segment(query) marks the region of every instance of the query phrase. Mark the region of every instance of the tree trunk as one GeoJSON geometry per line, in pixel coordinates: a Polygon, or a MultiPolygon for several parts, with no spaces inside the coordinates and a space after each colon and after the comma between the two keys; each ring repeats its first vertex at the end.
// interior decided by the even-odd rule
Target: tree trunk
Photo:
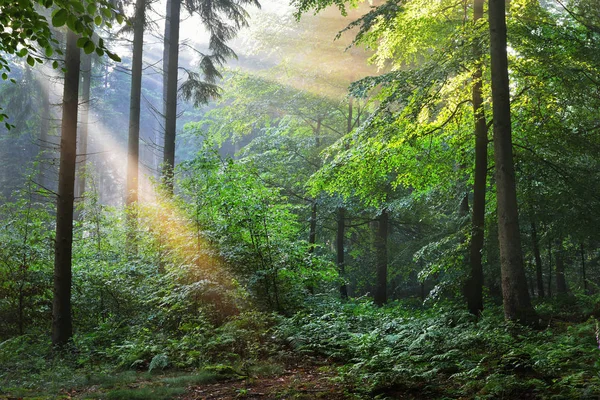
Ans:
{"type": "Polygon", "coordinates": [[[344,281],[340,287],[340,294],[342,299],[348,299],[347,286],[345,280],[344,249],[345,221],[345,209],[342,207],[338,207],[337,212],[337,222],[336,245],[337,255],[336,259],[339,272],[340,278],[344,281]]]}
{"type": "Polygon", "coordinates": [[[315,249],[316,241],[317,214],[317,205],[316,200],[313,200],[311,211],[310,223],[309,234],[309,246],[308,250],[309,254],[313,254],[315,249]]]}
{"type": "Polygon", "coordinates": [[[564,253],[564,249],[562,243],[562,238],[558,243],[556,250],[555,261],[556,259],[556,283],[557,295],[566,294],[568,291],[568,289],[565,277],[564,253]]]}
{"type": "Polygon", "coordinates": [[[514,165],[512,150],[509,79],[508,77],[507,38],[505,15],[505,0],[489,0],[489,15],[493,111],[495,167],[496,171],[498,228],[501,268],[504,312],[506,320],[517,320],[523,323],[535,323],[537,319],[529,297],[521,249],[514,165]]]}
{"type": "MultiPolygon", "coordinates": [[[[482,52],[480,43],[475,42],[473,48],[476,64],[473,74],[473,84],[472,91],[473,109],[475,124],[475,162],[473,192],[472,227],[470,249],[470,275],[466,287],[467,306],[470,313],[477,316],[483,311],[483,278],[482,255],[484,242],[486,185],[487,177],[487,148],[488,142],[486,118],[484,112],[482,90],[482,52]]],[[[473,19],[475,25],[483,16],[483,0],[473,0],[474,12],[473,19]]]]}
{"type": "Polygon", "coordinates": [[[532,244],[534,255],[536,267],[536,275],[537,281],[538,297],[543,298],[545,295],[544,291],[543,274],[543,268],[539,246],[536,227],[535,223],[532,219],[531,225],[532,233],[532,244]]]}
{"type": "Polygon", "coordinates": [[[166,89],[165,110],[164,147],[163,168],[162,176],[164,183],[171,194],[173,191],[173,174],[175,162],[176,122],[177,104],[178,78],[179,23],[180,13],[180,0],[170,0],[169,8],[166,13],[170,16],[168,36],[165,37],[165,43],[168,39],[168,58],[167,71],[163,72],[167,75],[166,89]]]}
{"type": "Polygon", "coordinates": [[[77,118],[80,60],[80,51],[76,44],[77,40],[76,34],[70,31],[67,34],[67,40],[65,58],[65,76],[63,98],[63,113],[62,117],[59,174],[56,225],[53,304],[52,333],[52,343],[56,346],[61,346],[67,343],[72,335],[71,296],[71,271],[73,227],[73,212],[76,154],[77,130],[77,118]]]}
{"type": "Polygon", "coordinates": [[[136,252],[135,245],[135,239],[137,227],[137,215],[135,206],[138,201],[139,181],[139,150],[141,94],[142,74],[143,44],[145,11],[145,0],[137,0],[136,5],[135,18],[133,22],[134,26],[133,51],[132,60],[132,79],[131,83],[128,146],[127,181],[126,190],[126,205],[130,208],[127,213],[128,225],[128,247],[132,252],[136,252]]]}
{"type": "Polygon", "coordinates": [[[48,163],[47,149],[50,148],[49,132],[50,112],[50,91],[48,87],[41,85],[42,97],[40,124],[40,154],[38,178],[40,185],[45,188],[48,188],[48,183],[46,177],[45,168],[48,168],[48,163]]]}
{"type": "Polygon", "coordinates": [[[581,266],[582,278],[583,282],[584,294],[587,294],[587,285],[585,259],[585,257],[584,246],[582,242],[580,245],[581,266]]]}
{"type": "MultiPolygon", "coordinates": [[[[79,112],[80,116],[80,120],[79,124],[80,128],[79,133],[78,148],[79,158],[77,178],[75,199],[79,202],[83,201],[83,196],[85,192],[87,156],[89,124],[90,94],[91,90],[91,70],[92,60],[91,55],[81,54],[81,82],[82,86],[81,93],[81,106],[79,112]]],[[[75,210],[74,219],[79,220],[80,214],[79,210],[75,210]]]]}
{"type": "Polygon", "coordinates": [[[389,215],[387,209],[383,209],[377,225],[376,240],[376,260],[377,258],[376,271],[377,281],[374,296],[374,303],[379,306],[381,306],[387,302],[387,277],[388,255],[387,245],[389,224],[389,215]]]}
{"type": "Polygon", "coordinates": [[[548,296],[552,298],[552,249],[551,240],[549,240],[548,245],[548,263],[549,267],[548,276],[548,296]]]}

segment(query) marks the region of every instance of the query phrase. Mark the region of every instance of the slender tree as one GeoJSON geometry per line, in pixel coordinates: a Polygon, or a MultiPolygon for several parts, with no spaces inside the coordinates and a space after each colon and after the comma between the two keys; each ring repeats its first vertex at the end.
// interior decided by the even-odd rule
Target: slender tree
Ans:
{"type": "MultiPolygon", "coordinates": [[[[86,172],[89,130],[89,117],[90,103],[91,81],[92,58],[91,54],[86,54],[82,51],[81,60],[81,105],[79,108],[79,114],[80,126],[78,142],[79,161],[77,179],[75,187],[76,192],[75,197],[77,200],[81,200],[85,192],[86,180],[86,172]]],[[[78,212],[75,212],[75,219],[79,218],[78,212]]]]}
{"type": "MultiPolygon", "coordinates": [[[[472,234],[470,245],[470,275],[467,281],[465,289],[468,309],[473,315],[479,315],[483,308],[483,278],[482,253],[484,242],[486,185],[487,177],[487,148],[488,142],[487,127],[483,104],[482,86],[482,50],[480,40],[475,40],[473,47],[473,54],[476,61],[473,73],[472,98],[475,132],[475,172],[473,188],[473,203],[471,225],[472,234]]],[[[484,0],[473,0],[473,20],[475,27],[483,17],[483,11],[484,0]]]]}
{"type": "Polygon", "coordinates": [[[537,234],[536,223],[532,220],[531,224],[532,234],[532,246],[534,254],[536,269],[536,277],[538,293],[538,297],[542,298],[545,297],[544,285],[543,280],[543,268],[540,251],[539,244],[539,240],[537,234]]]}
{"type": "Polygon", "coordinates": [[[336,262],[338,267],[339,275],[343,281],[340,287],[340,294],[342,299],[348,299],[348,292],[346,282],[345,271],[344,248],[345,224],[345,207],[338,207],[337,212],[336,247],[336,262]]]}
{"type": "Polygon", "coordinates": [[[490,51],[491,60],[495,168],[497,193],[497,212],[504,312],[506,320],[517,320],[523,323],[536,323],[536,316],[528,293],[521,247],[515,177],[515,173],[512,150],[511,117],[507,51],[507,34],[505,14],[505,0],[489,0],[489,7],[490,51]]]}
{"type": "Polygon", "coordinates": [[[67,37],[65,60],[65,76],[63,96],[63,107],[61,132],[58,195],[57,204],[55,250],[54,277],[54,286],[52,330],[52,344],[58,346],[65,345],[72,336],[71,293],[72,242],[73,236],[73,212],[76,154],[77,130],[77,118],[80,60],[80,51],[77,45],[77,35],[69,30],[67,37]]]}
{"type": "MultiPolygon", "coordinates": [[[[128,155],[127,170],[126,203],[128,207],[134,206],[138,201],[139,181],[139,148],[141,95],[143,43],[146,0],[137,0],[133,22],[134,37],[133,42],[132,69],[132,76],[130,98],[129,133],[128,136],[128,155]]],[[[128,241],[131,246],[135,240],[133,236],[136,229],[137,216],[134,209],[130,209],[128,214],[129,224],[129,234],[128,241]]]]}
{"type": "Polygon", "coordinates": [[[164,146],[162,176],[168,191],[173,192],[173,174],[175,162],[176,121],[177,113],[179,36],[181,5],[185,6],[189,12],[198,14],[204,27],[209,31],[209,48],[210,54],[203,55],[199,64],[204,80],[200,79],[199,73],[188,72],[188,79],[180,87],[184,99],[192,100],[195,106],[206,104],[209,100],[219,96],[219,88],[214,84],[221,76],[216,67],[224,65],[227,58],[236,56],[235,52],[227,45],[228,41],[234,38],[240,28],[247,25],[248,14],[242,6],[247,5],[261,6],[256,0],[238,0],[234,1],[224,0],[209,1],[199,0],[167,0],[167,22],[165,26],[165,40],[163,67],[167,68],[162,72],[166,75],[166,86],[163,90],[164,102],[164,146]]]}
{"type": "Polygon", "coordinates": [[[173,174],[175,162],[176,119],[177,109],[178,73],[179,33],[181,2],[180,0],[169,0],[166,14],[169,16],[168,25],[165,25],[165,39],[165,49],[168,54],[167,59],[167,69],[163,72],[166,76],[166,89],[163,89],[165,97],[164,102],[164,118],[165,122],[164,131],[164,151],[162,171],[163,181],[170,192],[173,192],[173,174]]]}
{"type": "Polygon", "coordinates": [[[376,257],[377,261],[376,266],[376,274],[377,278],[374,296],[374,301],[376,305],[381,306],[387,302],[387,278],[388,256],[388,250],[387,246],[389,225],[389,215],[387,209],[384,207],[378,219],[376,235],[376,257]]]}

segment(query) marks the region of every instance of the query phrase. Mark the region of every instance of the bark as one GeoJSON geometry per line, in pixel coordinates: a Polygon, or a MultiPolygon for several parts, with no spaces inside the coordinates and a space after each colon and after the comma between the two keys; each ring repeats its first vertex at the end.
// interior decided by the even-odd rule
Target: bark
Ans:
{"type": "Polygon", "coordinates": [[[44,150],[50,146],[49,138],[50,106],[50,90],[46,87],[42,87],[41,99],[42,101],[41,107],[40,128],[40,146],[41,146],[39,167],[38,176],[38,180],[41,186],[47,188],[48,185],[44,168],[48,168],[48,162],[47,150],[44,150]]]}
{"type": "Polygon", "coordinates": [[[376,239],[376,260],[377,258],[376,271],[377,281],[374,296],[374,301],[376,305],[381,306],[387,302],[387,278],[388,256],[387,242],[388,238],[389,222],[389,216],[388,212],[385,208],[379,217],[377,226],[376,239]]]}
{"type": "Polygon", "coordinates": [[[342,299],[347,299],[348,297],[347,286],[345,282],[344,248],[345,222],[345,209],[342,207],[338,207],[337,212],[337,222],[336,245],[336,259],[339,273],[341,278],[344,282],[340,287],[340,294],[342,299]]]}
{"type": "Polygon", "coordinates": [[[543,268],[539,246],[539,243],[537,235],[537,231],[536,226],[534,221],[531,222],[532,236],[532,245],[534,254],[536,269],[537,286],[538,292],[538,297],[543,298],[545,297],[544,289],[543,276],[543,268]]]}
{"type": "Polygon", "coordinates": [[[316,239],[317,216],[317,204],[315,199],[312,204],[311,211],[309,237],[309,248],[308,250],[309,254],[313,254],[315,249],[316,239]]]}
{"type": "Polygon", "coordinates": [[[491,57],[492,91],[494,132],[494,147],[497,190],[497,205],[498,227],[504,312],[506,320],[515,320],[525,323],[536,323],[537,317],[531,303],[528,291],[521,249],[514,165],[512,150],[509,78],[508,79],[507,36],[505,14],[505,0],[489,0],[489,18],[491,57]]]}
{"type": "Polygon", "coordinates": [[[134,23],[133,53],[132,58],[132,76],[130,98],[129,132],[128,135],[128,158],[126,196],[126,205],[131,206],[138,202],[139,178],[139,150],[141,94],[142,70],[143,44],[144,29],[145,9],[145,0],[137,0],[134,23]]]}
{"type": "Polygon", "coordinates": [[[556,283],[557,295],[565,294],[568,292],[568,288],[565,277],[564,251],[562,244],[562,240],[560,240],[557,247],[556,252],[555,258],[556,262],[556,283]]]}
{"type": "Polygon", "coordinates": [[[137,213],[135,207],[139,199],[138,195],[139,189],[139,149],[140,127],[140,115],[142,72],[144,27],[146,0],[137,0],[135,13],[132,64],[132,74],[130,98],[130,107],[128,141],[127,183],[126,184],[126,204],[129,209],[127,215],[128,232],[127,237],[127,242],[128,251],[132,253],[137,253],[136,241],[137,221],[137,213]]]}
{"type": "Polygon", "coordinates": [[[347,133],[349,133],[352,131],[353,127],[353,99],[351,96],[349,99],[348,107],[347,126],[347,133]]]}
{"type": "Polygon", "coordinates": [[[167,12],[170,16],[168,36],[165,36],[165,43],[168,39],[168,59],[167,70],[164,72],[167,77],[166,85],[164,141],[163,169],[162,174],[163,180],[169,192],[173,193],[173,175],[175,159],[176,122],[177,104],[178,76],[178,55],[180,6],[180,0],[171,0],[167,12]]]}
{"type": "Polygon", "coordinates": [[[552,298],[552,248],[551,241],[549,241],[548,246],[548,263],[549,267],[548,276],[548,296],[552,298]]]}
{"type": "Polygon", "coordinates": [[[71,272],[73,228],[73,212],[76,154],[78,93],[79,86],[80,52],[76,45],[77,37],[75,33],[68,31],[65,57],[65,77],[63,97],[63,113],[62,117],[59,174],[56,225],[53,306],[52,331],[52,343],[56,346],[61,346],[66,344],[72,336],[71,294],[71,272]]]}
{"type": "MultiPolygon", "coordinates": [[[[476,42],[473,47],[473,53],[477,61],[473,75],[473,81],[472,94],[475,131],[475,162],[473,192],[472,227],[470,249],[470,275],[466,287],[466,293],[468,310],[475,315],[479,315],[483,309],[483,277],[482,254],[484,242],[485,216],[485,205],[487,173],[487,148],[488,142],[486,118],[484,113],[482,89],[482,68],[481,64],[482,52],[480,44],[476,42]]],[[[484,0],[474,0],[474,14],[473,18],[475,25],[483,16],[484,0]]]]}
{"type": "Polygon", "coordinates": [[[582,242],[580,245],[581,266],[582,278],[583,282],[584,294],[587,294],[587,281],[586,276],[585,255],[584,246],[582,242]]]}
{"type": "MultiPolygon", "coordinates": [[[[81,50],[81,101],[81,105],[79,109],[79,129],[78,147],[79,159],[78,168],[75,197],[78,202],[82,201],[85,192],[86,180],[87,150],[88,146],[89,126],[89,118],[91,83],[91,64],[92,60],[91,55],[87,55],[81,50]]],[[[80,214],[79,210],[75,210],[74,219],[79,220],[80,214]]]]}

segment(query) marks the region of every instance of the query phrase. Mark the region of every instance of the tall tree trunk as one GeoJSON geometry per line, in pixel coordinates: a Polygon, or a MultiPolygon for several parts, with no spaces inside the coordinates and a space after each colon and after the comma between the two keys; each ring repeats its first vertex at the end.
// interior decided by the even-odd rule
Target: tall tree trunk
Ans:
{"type": "Polygon", "coordinates": [[[165,111],[164,144],[163,171],[162,172],[163,180],[169,192],[173,193],[173,175],[175,159],[176,122],[177,104],[178,78],[179,23],[180,13],[180,0],[170,0],[167,14],[170,15],[168,36],[165,37],[165,43],[168,39],[168,59],[167,70],[164,72],[167,76],[166,88],[165,111]]]}
{"type": "Polygon", "coordinates": [[[337,212],[337,221],[336,244],[336,259],[340,277],[344,281],[340,287],[340,294],[342,299],[347,299],[348,297],[347,286],[345,282],[346,277],[345,276],[344,253],[344,246],[345,224],[345,209],[342,207],[338,207],[337,212]]]}
{"type": "Polygon", "coordinates": [[[315,249],[316,241],[317,214],[317,205],[316,200],[313,200],[311,210],[310,224],[309,231],[309,246],[308,250],[309,254],[313,254],[315,249]]]}
{"type": "Polygon", "coordinates": [[[497,192],[497,211],[504,312],[506,320],[517,320],[523,323],[535,323],[537,319],[529,297],[521,249],[515,177],[512,148],[510,102],[507,51],[507,35],[505,15],[505,0],[489,0],[489,18],[491,61],[493,113],[494,131],[494,146],[497,192]]]}
{"type": "Polygon", "coordinates": [[[548,296],[552,298],[552,246],[551,242],[553,241],[549,240],[548,245],[548,263],[549,267],[548,276],[548,296]]]}
{"type": "MultiPolygon", "coordinates": [[[[487,177],[487,148],[488,142],[487,127],[483,104],[482,87],[482,51],[480,43],[476,41],[473,47],[473,51],[476,61],[475,69],[473,73],[473,82],[472,93],[475,133],[475,160],[473,192],[472,231],[470,246],[470,275],[466,287],[466,293],[468,310],[477,317],[483,309],[483,278],[482,255],[484,242],[486,185],[487,177]]],[[[475,25],[483,16],[484,0],[474,0],[473,4],[474,8],[473,20],[475,25]]]]}
{"type": "Polygon", "coordinates": [[[580,245],[581,266],[582,278],[583,282],[584,294],[587,294],[587,285],[585,259],[585,255],[584,246],[582,242],[580,245]]]}
{"type": "Polygon", "coordinates": [[[384,208],[381,213],[378,220],[376,236],[376,260],[377,258],[376,271],[377,281],[374,296],[374,303],[379,306],[381,306],[387,302],[387,277],[388,255],[387,245],[389,225],[389,215],[387,209],[384,208]]]}
{"type": "Polygon", "coordinates": [[[50,91],[48,87],[42,84],[41,91],[42,101],[41,108],[42,106],[40,121],[40,154],[38,180],[41,186],[48,189],[48,185],[44,169],[48,167],[47,162],[49,157],[47,156],[48,148],[50,148],[49,132],[50,112],[50,91]]]}
{"type": "Polygon", "coordinates": [[[137,0],[134,23],[133,53],[132,60],[132,79],[131,83],[128,146],[127,181],[126,190],[126,205],[130,208],[127,215],[128,221],[128,246],[131,251],[135,253],[135,233],[137,229],[137,215],[135,206],[138,201],[139,183],[139,151],[141,95],[142,73],[143,45],[144,27],[146,0],[137,0]]]}
{"type": "Polygon", "coordinates": [[[557,295],[566,294],[568,291],[568,289],[565,277],[564,251],[562,243],[562,239],[560,239],[557,244],[555,259],[556,261],[556,283],[557,295]]]}
{"type": "MultiPolygon", "coordinates": [[[[81,106],[79,110],[80,119],[79,126],[80,126],[78,143],[79,161],[77,177],[77,182],[75,186],[76,192],[75,197],[78,202],[82,202],[85,191],[87,156],[89,124],[89,114],[90,104],[92,59],[91,55],[81,54],[81,106]]],[[[79,210],[75,210],[74,218],[79,221],[80,217],[79,210]]]]}
{"type": "Polygon", "coordinates": [[[538,292],[538,297],[543,298],[545,295],[544,291],[543,274],[543,268],[539,246],[535,221],[531,220],[532,238],[532,245],[534,254],[536,269],[537,286],[538,292]]]}
{"type": "Polygon", "coordinates": [[[67,34],[67,40],[65,56],[65,76],[63,98],[63,113],[62,117],[59,174],[56,225],[53,304],[52,333],[52,343],[56,346],[61,346],[67,343],[72,335],[71,296],[71,278],[73,223],[73,212],[76,154],[78,93],[79,87],[80,51],[76,44],[77,40],[76,34],[70,31],[67,34]]]}

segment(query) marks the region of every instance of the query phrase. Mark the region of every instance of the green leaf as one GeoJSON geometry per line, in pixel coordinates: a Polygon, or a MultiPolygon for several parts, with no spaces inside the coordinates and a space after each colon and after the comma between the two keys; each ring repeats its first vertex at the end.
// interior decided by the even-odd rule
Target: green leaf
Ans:
{"type": "Polygon", "coordinates": [[[96,14],[97,8],[95,4],[93,3],[89,3],[87,7],[87,13],[92,16],[96,14]]]}
{"type": "Polygon", "coordinates": [[[45,49],[45,53],[46,57],[51,57],[53,55],[54,51],[52,47],[51,46],[47,46],[45,49]]]}
{"type": "Polygon", "coordinates": [[[90,39],[85,45],[83,48],[85,53],[86,54],[90,54],[93,52],[94,52],[96,46],[94,44],[90,39]]]}
{"type": "Polygon", "coordinates": [[[107,52],[108,57],[112,59],[113,61],[117,62],[121,62],[121,58],[117,55],[116,54],[111,52],[107,52]]]}
{"type": "Polygon", "coordinates": [[[25,57],[28,53],[28,52],[27,48],[21,48],[17,53],[16,52],[17,56],[21,57],[25,57]]]}
{"type": "Polygon", "coordinates": [[[122,24],[124,20],[124,16],[121,14],[116,14],[116,19],[119,24],[122,24]]]}
{"type": "Polygon", "coordinates": [[[27,58],[27,62],[29,65],[33,67],[35,64],[35,60],[30,54],[27,58]]]}
{"type": "Polygon", "coordinates": [[[97,26],[100,26],[102,23],[102,17],[98,15],[98,16],[95,17],[94,21],[97,26]]]}
{"type": "Polygon", "coordinates": [[[104,50],[99,47],[95,47],[97,48],[95,50],[97,55],[101,57],[104,56],[105,53],[104,50]]]}
{"type": "Polygon", "coordinates": [[[2,79],[6,81],[8,78],[8,77],[7,73],[2,73],[2,79]]]}
{"type": "Polygon", "coordinates": [[[59,9],[54,15],[52,18],[52,25],[55,27],[59,27],[63,26],[66,22],[68,17],[68,13],[67,11],[63,9],[59,9]]]}
{"type": "Polygon", "coordinates": [[[72,0],[70,3],[72,7],[76,12],[81,14],[85,13],[85,8],[82,2],[81,1],[72,0]]]}
{"type": "Polygon", "coordinates": [[[88,38],[84,37],[77,39],[77,47],[82,48],[84,48],[87,43],[89,40],[88,38]]]}
{"type": "Polygon", "coordinates": [[[55,69],[59,68],[58,67],[58,61],[54,61],[52,64],[52,68],[55,69]]]}

